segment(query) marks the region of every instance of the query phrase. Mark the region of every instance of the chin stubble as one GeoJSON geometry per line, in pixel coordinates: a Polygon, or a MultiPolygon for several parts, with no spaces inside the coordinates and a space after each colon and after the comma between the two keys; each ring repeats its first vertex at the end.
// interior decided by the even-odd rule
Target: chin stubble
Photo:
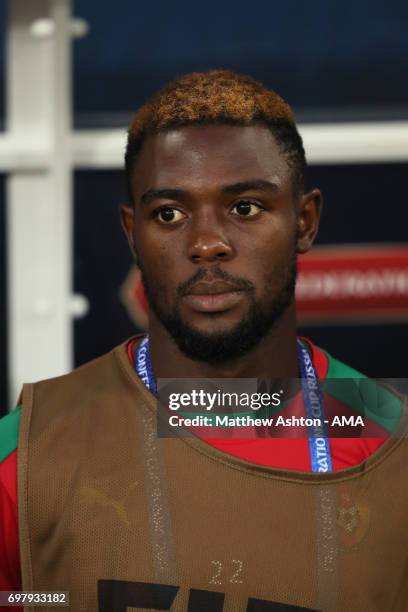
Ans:
{"type": "MultiPolygon", "coordinates": [[[[196,330],[184,323],[180,315],[180,301],[186,287],[202,279],[206,272],[200,272],[184,286],[178,289],[174,308],[170,312],[165,312],[156,299],[154,286],[149,281],[139,260],[139,265],[146,294],[150,307],[163,327],[174,341],[181,352],[190,359],[215,364],[230,361],[243,356],[255,348],[266,335],[270,333],[292,301],[295,289],[297,273],[297,259],[295,249],[285,269],[273,272],[266,284],[265,292],[276,290],[277,283],[280,287],[279,293],[267,311],[254,300],[255,288],[246,281],[241,281],[242,289],[247,290],[250,297],[250,307],[246,316],[233,328],[224,332],[207,333],[196,330]]],[[[236,280],[220,270],[214,270],[218,279],[236,280]]],[[[220,316],[215,313],[209,316],[220,316]]]]}

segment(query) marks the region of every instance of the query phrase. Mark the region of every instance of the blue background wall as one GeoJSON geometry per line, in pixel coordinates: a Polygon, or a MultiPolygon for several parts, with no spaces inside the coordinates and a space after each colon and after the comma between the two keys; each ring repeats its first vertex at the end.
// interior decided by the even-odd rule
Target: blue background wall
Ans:
{"type": "Polygon", "coordinates": [[[300,111],[323,107],[344,112],[353,108],[403,106],[408,102],[408,81],[406,77],[408,62],[408,4],[402,0],[387,3],[382,0],[343,2],[336,0],[287,0],[283,2],[230,0],[195,3],[190,1],[137,3],[131,0],[123,0],[119,3],[90,1],[76,3],[76,13],[90,21],[89,37],[75,44],[75,108],[78,113],[132,110],[166,81],[183,72],[214,67],[225,67],[250,73],[281,93],[300,111]]]}

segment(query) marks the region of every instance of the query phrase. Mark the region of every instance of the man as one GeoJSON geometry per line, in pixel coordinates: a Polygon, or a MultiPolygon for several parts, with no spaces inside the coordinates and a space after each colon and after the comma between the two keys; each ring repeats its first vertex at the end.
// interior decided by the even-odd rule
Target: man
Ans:
{"type": "MultiPolygon", "coordinates": [[[[330,378],[363,378],[360,374],[336,360],[307,340],[297,338],[294,294],[297,255],[309,251],[318,230],[322,196],[318,190],[304,191],[305,155],[290,107],[276,94],[252,79],[226,71],[190,74],[170,84],[139,110],[127,134],[126,169],[132,206],[122,208],[122,220],[129,244],[140,268],[150,308],[148,336],[136,336],[109,353],[66,376],[24,387],[19,408],[1,422],[1,471],[3,520],[0,532],[6,554],[0,562],[4,589],[70,591],[73,610],[167,609],[190,612],[300,610],[343,611],[408,610],[406,515],[408,503],[405,469],[408,453],[403,438],[389,435],[395,428],[406,428],[406,408],[393,393],[376,389],[371,418],[371,438],[304,437],[213,438],[206,436],[158,438],[156,427],[156,380],[162,378],[230,378],[303,379],[305,404],[290,403],[290,414],[304,413],[312,398],[311,391],[330,378]],[[16,494],[17,432],[18,442],[18,499],[19,549],[17,543],[16,494]],[[387,428],[380,409],[393,424],[387,428]]],[[[351,413],[359,413],[366,405],[353,395],[347,405],[351,413]]],[[[323,400],[316,391],[317,409],[323,411],[323,400]]]]}

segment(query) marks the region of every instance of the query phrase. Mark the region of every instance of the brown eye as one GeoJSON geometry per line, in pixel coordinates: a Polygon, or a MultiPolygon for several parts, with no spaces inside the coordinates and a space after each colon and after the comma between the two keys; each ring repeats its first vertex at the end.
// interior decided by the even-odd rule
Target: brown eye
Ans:
{"type": "Polygon", "coordinates": [[[256,215],[262,208],[258,205],[250,201],[243,200],[234,205],[232,210],[236,209],[237,213],[232,213],[242,217],[247,217],[256,215]]]}
{"type": "Polygon", "coordinates": [[[183,213],[177,209],[172,207],[163,207],[157,212],[157,217],[159,221],[165,224],[171,224],[175,223],[183,218],[183,213]]]}

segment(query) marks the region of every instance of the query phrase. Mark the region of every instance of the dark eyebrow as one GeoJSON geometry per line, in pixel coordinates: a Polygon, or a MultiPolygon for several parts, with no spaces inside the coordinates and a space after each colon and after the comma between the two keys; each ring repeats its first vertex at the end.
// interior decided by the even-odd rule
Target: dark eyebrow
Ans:
{"type": "MultiPolygon", "coordinates": [[[[249,190],[274,191],[278,190],[278,186],[275,184],[265,180],[257,179],[253,180],[243,181],[228,185],[222,187],[222,192],[229,193],[238,194],[249,190]]],[[[140,203],[145,205],[156,199],[166,199],[175,200],[180,199],[189,195],[188,191],[177,188],[162,188],[160,189],[150,189],[143,194],[140,199],[140,203]]]]}
{"type": "Polygon", "coordinates": [[[259,180],[252,180],[244,181],[224,186],[222,189],[223,192],[228,193],[238,194],[243,192],[252,190],[269,191],[278,191],[278,185],[265,180],[257,179],[259,180]]]}
{"type": "Polygon", "coordinates": [[[147,191],[141,196],[140,200],[141,204],[146,204],[156,199],[172,199],[174,200],[179,199],[188,195],[187,191],[181,189],[167,188],[161,189],[152,189],[147,191]]]}

